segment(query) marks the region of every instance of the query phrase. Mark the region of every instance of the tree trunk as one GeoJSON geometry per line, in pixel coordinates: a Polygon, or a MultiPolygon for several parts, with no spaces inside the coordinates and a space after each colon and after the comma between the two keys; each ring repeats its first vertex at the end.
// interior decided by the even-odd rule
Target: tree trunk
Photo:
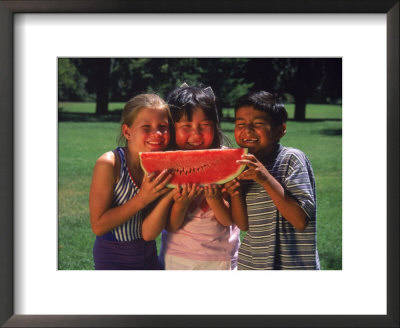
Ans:
{"type": "Polygon", "coordinates": [[[96,59],[95,66],[96,64],[95,82],[96,104],[96,115],[102,115],[108,113],[109,89],[109,81],[110,67],[111,63],[110,59],[104,58],[96,59]]]}
{"type": "Polygon", "coordinates": [[[306,117],[305,115],[306,113],[306,97],[298,96],[296,97],[295,98],[295,107],[294,120],[297,121],[305,121],[306,117]]]}
{"type": "Polygon", "coordinates": [[[294,120],[299,121],[305,121],[306,117],[306,106],[308,97],[312,89],[311,76],[311,60],[302,58],[297,60],[297,65],[296,82],[295,89],[293,94],[295,101],[295,109],[294,120]]]}

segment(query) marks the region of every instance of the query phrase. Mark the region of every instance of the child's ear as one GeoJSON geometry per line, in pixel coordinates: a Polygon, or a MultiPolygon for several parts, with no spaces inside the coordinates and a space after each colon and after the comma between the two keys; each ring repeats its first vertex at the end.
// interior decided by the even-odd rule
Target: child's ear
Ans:
{"type": "Polygon", "coordinates": [[[127,124],[123,124],[121,130],[122,128],[122,133],[127,140],[129,139],[131,134],[131,130],[129,128],[127,124]]]}
{"type": "Polygon", "coordinates": [[[282,123],[281,127],[280,125],[279,128],[278,133],[279,139],[283,137],[286,133],[286,123],[282,123]]]}
{"type": "Polygon", "coordinates": [[[286,123],[283,123],[282,126],[283,129],[282,134],[282,138],[286,133],[286,123]]]}

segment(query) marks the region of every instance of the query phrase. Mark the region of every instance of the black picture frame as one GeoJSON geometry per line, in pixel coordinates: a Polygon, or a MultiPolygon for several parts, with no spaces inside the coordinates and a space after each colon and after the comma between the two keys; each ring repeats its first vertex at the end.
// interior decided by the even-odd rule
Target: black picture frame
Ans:
{"type": "Polygon", "coordinates": [[[21,1],[17,0],[0,0],[0,150],[0,238],[0,324],[5,327],[127,327],[162,326],[185,327],[211,326],[250,327],[399,327],[399,189],[399,22],[399,0],[271,0],[207,0],[197,1],[175,0],[96,0],[90,1],[58,0],[21,1]],[[222,315],[205,316],[201,315],[154,315],[150,316],[134,315],[103,316],[97,315],[14,315],[13,226],[13,215],[14,197],[13,178],[15,174],[13,161],[14,151],[13,135],[14,131],[13,98],[13,16],[17,13],[157,13],[385,13],[387,18],[387,244],[387,315],[300,315],[285,316],[279,315],[226,316],[222,315]]]}

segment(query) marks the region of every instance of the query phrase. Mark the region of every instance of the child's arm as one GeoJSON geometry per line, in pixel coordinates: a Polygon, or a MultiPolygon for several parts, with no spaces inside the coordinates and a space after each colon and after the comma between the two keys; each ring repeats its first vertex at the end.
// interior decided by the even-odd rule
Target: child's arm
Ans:
{"type": "Polygon", "coordinates": [[[283,187],[268,171],[257,159],[254,155],[249,154],[241,156],[244,159],[236,161],[239,164],[244,164],[248,166],[248,169],[240,174],[239,178],[245,180],[253,180],[262,185],[273,201],[277,208],[284,218],[288,221],[298,230],[303,231],[307,226],[308,222],[306,213],[304,211],[297,202],[283,187]]]}
{"type": "Polygon", "coordinates": [[[169,219],[167,222],[166,229],[170,232],[174,232],[181,228],[185,217],[186,212],[192,200],[196,197],[202,192],[202,188],[196,184],[188,185],[179,186],[176,193],[175,193],[173,198],[175,203],[172,206],[169,219]]]}
{"type": "Polygon", "coordinates": [[[156,239],[166,225],[167,220],[169,211],[174,197],[177,192],[177,189],[173,189],[161,198],[151,211],[146,217],[143,221],[142,228],[142,235],[143,239],[147,241],[156,239]]]}
{"type": "Polygon", "coordinates": [[[130,219],[133,215],[160,196],[165,194],[170,189],[164,188],[172,177],[166,170],[162,172],[156,177],[154,175],[144,176],[140,190],[138,194],[124,204],[115,208],[111,208],[114,188],[116,182],[115,167],[115,158],[113,153],[109,152],[101,156],[97,161],[95,165],[91,185],[89,199],[90,219],[93,232],[97,235],[102,235],[130,219]]]}
{"type": "Polygon", "coordinates": [[[205,197],[208,204],[212,210],[218,222],[224,226],[230,226],[233,222],[230,209],[229,208],[229,204],[225,203],[225,201],[222,197],[221,189],[215,185],[207,185],[204,189],[205,197]]]}
{"type": "Polygon", "coordinates": [[[248,221],[247,210],[245,202],[241,193],[240,182],[235,179],[224,185],[223,191],[225,191],[229,194],[231,206],[231,215],[233,220],[240,230],[244,231],[248,231],[248,221]]]}

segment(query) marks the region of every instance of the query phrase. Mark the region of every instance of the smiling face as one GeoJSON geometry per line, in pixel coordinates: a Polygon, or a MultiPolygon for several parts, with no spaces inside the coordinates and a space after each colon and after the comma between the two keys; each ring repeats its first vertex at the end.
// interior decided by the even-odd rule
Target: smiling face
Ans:
{"type": "Polygon", "coordinates": [[[175,123],[175,136],[176,144],[179,149],[185,150],[206,149],[210,148],[213,142],[214,138],[215,129],[213,121],[207,118],[204,112],[201,108],[194,108],[192,115],[192,120],[188,121],[186,116],[183,116],[179,121],[175,123]]]}
{"type": "Polygon", "coordinates": [[[168,113],[165,109],[147,108],[143,108],[137,115],[131,126],[123,123],[122,130],[123,134],[128,143],[128,146],[133,153],[156,151],[164,150],[167,147],[170,140],[170,135],[168,117],[168,113]]]}
{"type": "Polygon", "coordinates": [[[235,126],[234,133],[236,142],[240,147],[249,149],[249,152],[260,157],[267,156],[273,152],[274,148],[279,141],[281,137],[283,137],[286,132],[286,123],[275,127],[270,123],[267,113],[255,109],[251,106],[245,106],[237,109],[235,116],[235,126]]]}

